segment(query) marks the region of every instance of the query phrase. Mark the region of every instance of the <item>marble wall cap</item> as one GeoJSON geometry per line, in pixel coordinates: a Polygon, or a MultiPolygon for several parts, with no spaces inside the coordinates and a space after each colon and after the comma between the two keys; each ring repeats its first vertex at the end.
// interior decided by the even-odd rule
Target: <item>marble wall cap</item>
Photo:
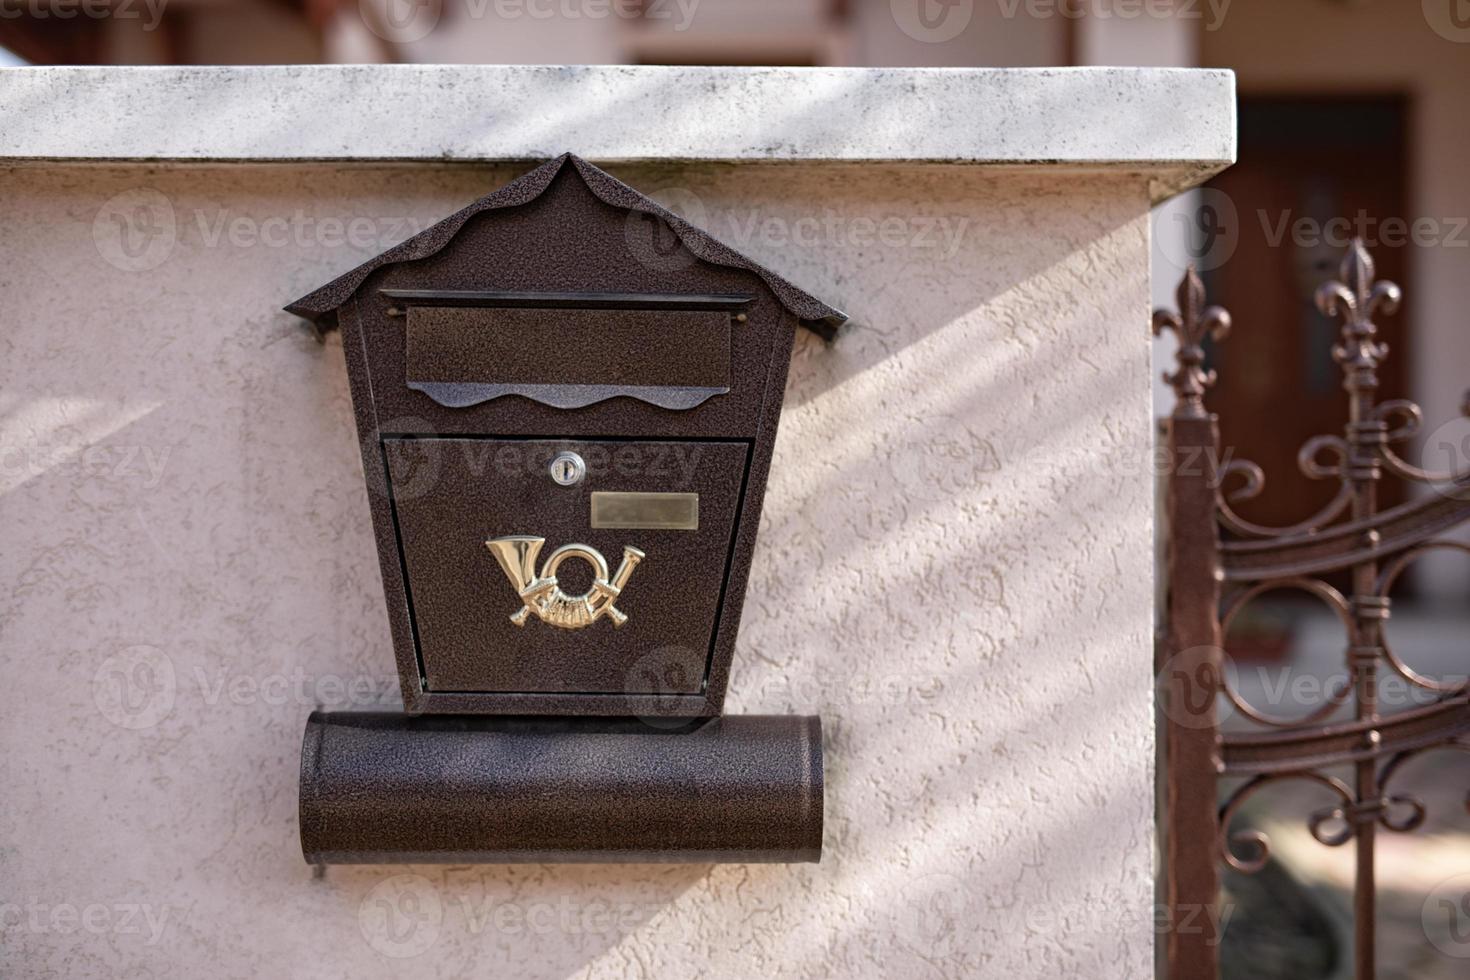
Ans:
{"type": "Polygon", "coordinates": [[[1148,174],[1156,198],[1195,185],[1236,160],[1235,77],[1229,70],[1144,68],[920,69],[595,66],[310,65],[251,67],[33,67],[0,69],[0,161],[279,162],[523,162],[554,157],[569,145],[598,164],[657,162],[891,163],[1126,169],[1148,174]]]}

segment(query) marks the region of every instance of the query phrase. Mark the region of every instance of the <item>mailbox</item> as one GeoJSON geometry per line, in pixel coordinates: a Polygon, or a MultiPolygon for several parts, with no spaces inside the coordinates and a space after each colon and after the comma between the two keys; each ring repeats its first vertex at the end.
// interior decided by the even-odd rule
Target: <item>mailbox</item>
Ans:
{"type": "Polygon", "coordinates": [[[844,316],[587,162],[564,154],[288,306],[320,331],[341,330],[406,716],[313,716],[303,752],[302,833],[313,860],[573,860],[666,859],[813,860],[821,845],[821,749],[817,719],[720,719],[794,337],[799,328],[832,339],[844,316]],[[625,801],[632,823],[575,804],[585,790],[625,801]],[[441,774],[431,786],[400,771],[408,757],[459,761],[413,768],[441,774]],[[604,829],[603,835],[559,837],[548,828],[567,820],[604,829]],[[415,836],[425,819],[439,826],[475,826],[475,833],[415,836]]]}

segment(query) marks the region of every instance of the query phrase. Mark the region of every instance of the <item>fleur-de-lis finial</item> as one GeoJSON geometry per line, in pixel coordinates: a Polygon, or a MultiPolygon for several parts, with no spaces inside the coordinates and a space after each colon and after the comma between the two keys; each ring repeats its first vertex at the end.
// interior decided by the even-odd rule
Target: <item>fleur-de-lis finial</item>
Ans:
{"type": "Polygon", "coordinates": [[[1215,371],[1203,368],[1204,354],[1202,345],[1206,336],[1219,340],[1227,336],[1231,326],[1230,314],[1221,307],[1205,305],[1205,288],[1192,263],[1181,280],[1176,295],[1179,311],[1175,313],[1161,309],[1154,311],[1152,322],[1154,336],[1160,335],[1165,328],[1173,330],[1179,340],[1175,371],[1165,373],[1164,378],[1176,391],[1176,404],[1173,415],[1177,418],[1206,418],[1203,400],[1204,391],[1216,381],[1215,371]]]}
{"type": "Polygon", "coordinates": [[[1350,386],[1376,387],[1376,367],[1389,354],[1387,345],[1376,340],[1377,329],[1372,319],[1376,312],[1390,314],[1396,311],[1401,299],[1401,290],[1395,283],[1375,280],[1375,265],[1362,240],[1355,237],[1341,263],[1338,280],[1329,281],[1320,286],[1315,297],[1318,307],[1325,315],[1342,319],[1341,339],[1333,349],[1334,359],[1342,365],[1350,386]]]}

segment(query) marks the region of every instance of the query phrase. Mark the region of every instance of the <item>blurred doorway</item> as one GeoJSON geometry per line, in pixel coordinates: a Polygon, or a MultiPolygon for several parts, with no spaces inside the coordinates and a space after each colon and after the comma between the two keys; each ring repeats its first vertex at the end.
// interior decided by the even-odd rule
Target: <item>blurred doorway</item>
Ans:
{"type": "MultiPolygon", "coordinates": [[[[1351,236],[1363,235],[1376,262],[1377,276],[1407,286],[1412,227],[1408,223],[1408,101],[1402,95],[1241,97],[1239,105],[1239,162],[1214,179],[1201,196],[1200,229],[1213,230],[1211,250],[1200,255],[1210,299],[1230,310],[1238,329],[1209,355],[1221,374],[1209,401],[1221,418],[1221,452],[1259,463],[1266,475],[1265,488],[1256,499],[1238,502],[1237,509],[1245,519],[1270,526],[1290,525],[1306,518],[1331,501],[1337,482],[1305,478],[1296,464],[1297,451],[1312,435],[1341,433],[1347,405],[1341,375],[1329,352],[1338,335],[1335,323],[1317,311],[1313,298],[1317,284],[1334,275],[1351,236]]],[[[1406,309],[1377,323],[1391,351],[1380,373],[1379,400],[1407,397],[1412,338],[1406,309]]],[[[1399,481],[1384,482],[1383,508],[1403,500],[1399,481]]]]}

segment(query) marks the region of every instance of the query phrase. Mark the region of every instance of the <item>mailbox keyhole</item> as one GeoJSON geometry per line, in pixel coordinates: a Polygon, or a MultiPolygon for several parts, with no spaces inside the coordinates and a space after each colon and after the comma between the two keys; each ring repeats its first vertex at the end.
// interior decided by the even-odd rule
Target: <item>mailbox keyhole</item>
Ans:
{"type": "Polygon", "coordinates": [[[557,454],[551,461],[549,469],[552,480],[562,486],[571,486],[581,482],[586,473],[586,464],[579,454],[569,451],[564,451],[557,454]]]}

